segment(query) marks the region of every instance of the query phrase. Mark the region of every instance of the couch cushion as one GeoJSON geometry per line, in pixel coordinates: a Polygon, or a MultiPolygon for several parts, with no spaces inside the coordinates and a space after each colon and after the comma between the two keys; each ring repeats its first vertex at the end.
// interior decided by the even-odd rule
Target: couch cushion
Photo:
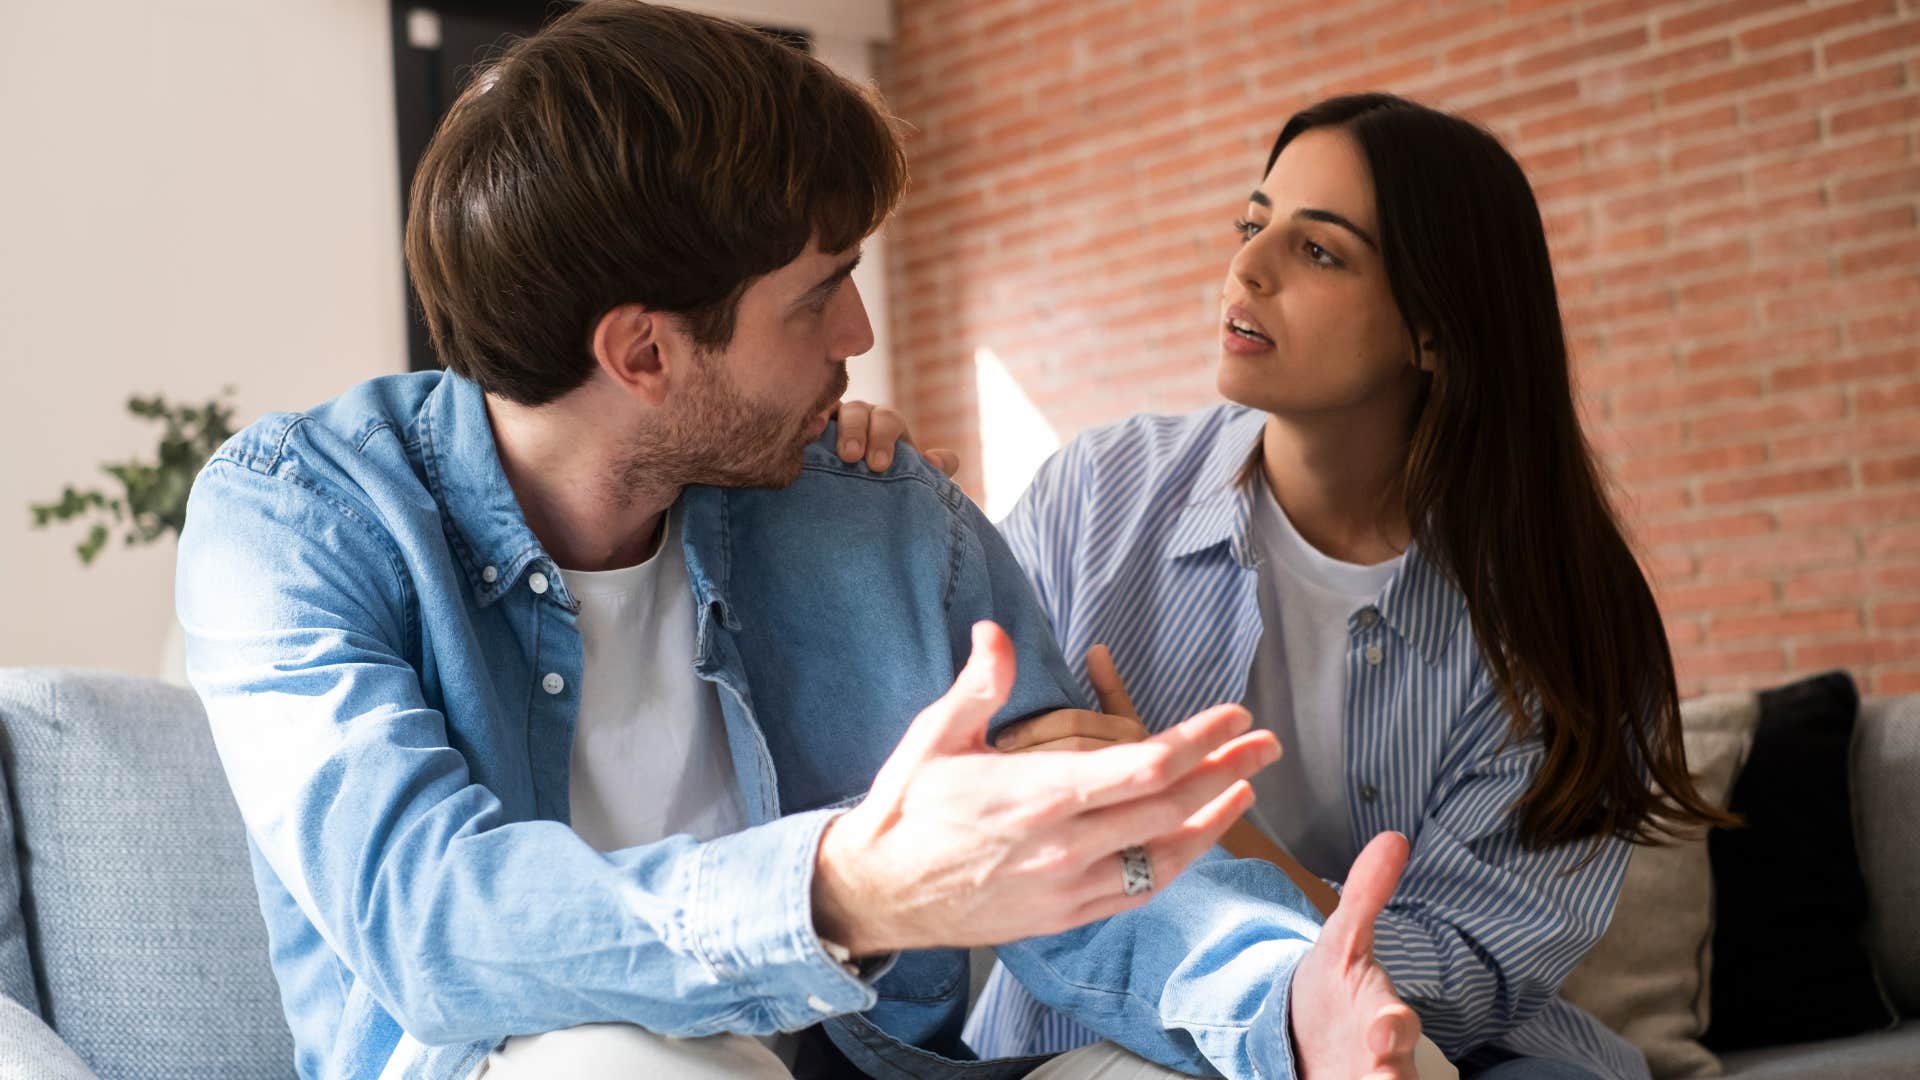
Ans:
{"type": "Polygon", "coordinates": [[[1920,933],[1914,932],[1913,913],[1920,910],[1920,782],[1920,694],[1870,700],[1862,706],[1851,749],[1854,808],[1860,860],[1869,896],[1868,944],[1880,977],[1895,1005],[1908,1017],[1920,1017],[1920,933]]]}
{"type": "Polygon", "coordinates": [[[7,1080],[97,1080],[94,1074],[39,1017],[13,1000],[0,999],[0,1078],[7,1080]]]}
{"type": "Polygon", "coordinates": [[[40,1008],[27,943],[21,904],[20,884],[12,813],[5,789],[3,774],[0,774],[0,997],[19,1004],[37,1016],[40,1008]]]}
{"type": "Polygon", "coordinates": [[[1722,1057],[1726,1076],[1743,1080],[1895,1080],[1920,1076],[1920,1021],[1910,1020],[1894,1030],[1840,1039],[1726,1053],[1722,1057]]]}
{"type": "Polygon", "coordinates": [[[38,980],[40,1014],[95,1071],[114,1080],[183,1075],[284,1078],[292,1073],[292,1045],[279,1006],[241,824],[196,697],[189,691],[127,676],[40,669],[0,669],[0,753],[11,798],[27,943],[38,980]]]}
{"type": "Polygon", "coordinates": [[[1863,939],[1868,897],[1859,867],[1849,792],[1849,747],[1857,720],[1858,694],[1846,672],[1833,672],[1760,694],[1761,714],[1747,761],[1734,787],[1729,807],[1746,818],[1745,828],[1715,831],[1709,842],[1716,896],[1712,983],[1712,1023],[1702,1042],[1721,1051],[1842,1037],[1886,1028],[1896,1020],[1880,993],[1863,939]]]}
{"type": "MultiPolygon", "coordinates": [[[[1634,847],[1608,931],[1562,985],[1561,995],[1613,1028],[1643,1053],[1656,1080],[1719,1076],[1719,1060],[1698,1041],[1709,1022],[1709,981],[1713,906],[1712,873],[1704,834],[1656,846],[1634,847]]],[[[1683,703],[1681,714],[1687,764],[1702,798],[1722,807],[1750,745],[1759,712],[1758,699],[1751,693],[1721,695],[1683,703]]]]}

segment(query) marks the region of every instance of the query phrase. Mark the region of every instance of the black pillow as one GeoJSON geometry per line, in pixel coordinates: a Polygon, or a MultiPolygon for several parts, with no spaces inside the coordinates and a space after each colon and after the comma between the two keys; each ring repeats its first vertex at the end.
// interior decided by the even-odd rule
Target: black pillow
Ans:
{"type": "Polygon", "coordinates": [[[1846,672],[1832,672],[1760,694],[1760,714],[1750,755],[1732,790],[1729,809],[1745,817],[1746,828],[1712,831],[1709,847],[1716,898],[1711,981],[1711,1021],[1702,1041],[1715,1052],[1836,1038],[1887,1027],[1896,1022],[1877,985],[1863,938],[1868,902],[1856,852],[1849,797],[1848,750],[1858,708],[1858,691],[1846,672]]]}

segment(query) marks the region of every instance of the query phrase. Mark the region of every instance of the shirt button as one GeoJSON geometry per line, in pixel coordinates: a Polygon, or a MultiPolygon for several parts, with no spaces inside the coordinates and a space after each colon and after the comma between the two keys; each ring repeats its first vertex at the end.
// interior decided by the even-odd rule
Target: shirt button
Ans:
{"type": "Polygon", "coordinates": [[[1374,608],[1365,608],[1359,614],[1359,620],[1361,627],[1370,629],[1375,626],[1379,621],[1379,614],[1374,608]]]}
{"type": "Polygon", "coordinates": [[[558,695],[565,689],[565,679],[559,673],[549,673],[542,679],[542,687],[549,695],[558,695]]]}
{"type": "Polygon", "coordinates": [[[808,1005],[819,1013],[826,1014],[830,1014],[834,1012],[834,1007],[816,995],[810,995],[807,1000],[808,1005]]]}
{"type": "Polygon", "coordinates": [[[491,584],[497,581],[499,574],[496,566],[492,565],[485,566],[480,575],[485,583],[491,584]]]}
{"type": "Polygon", "coordinates": [[[1371,803],[1377,800],[1379,792],[1376,787],[1370,784],[1364,784],[1360,789],[1359,793],[1363,802],[1371,803]]]}
{"type": "Polygon", "coordinates": [[[535,572],[529,576],[529,586],[535,594],[543,594],[547,592],[549,585],[548,579],[543,573],[535,572]]]}
{"type": "Polygon", "coordinates": [[[1368,646],[1364,654],[1366,662],[1371,666],[1379,666],[1382,662],[1384,654],[1382,648],[1377,644],[1368,646]]]}

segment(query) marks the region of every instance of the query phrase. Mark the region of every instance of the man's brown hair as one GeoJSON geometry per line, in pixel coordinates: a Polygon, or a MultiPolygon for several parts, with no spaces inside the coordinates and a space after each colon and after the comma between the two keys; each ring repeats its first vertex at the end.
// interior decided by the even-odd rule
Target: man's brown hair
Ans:
{"type": "Polygon", "coordinates": [[[816,236],[822,251],[844,251],[876,229],[893,209],[906,182],[906,163],[894,122],[869,94],[798,50],[743,24],[630,0],[592,0],[512,46],[474,78],[449,111],[418,165],[410,194],[405,254],[435,348],[450,367],[488,391],[526,405],[545,404],[580,386],[594,369],[589,336],[602,314],[626,302],[681,316],[699,345],[717,350],[731,340],[739,298],[753,280],[795,259],[816,236]]]}

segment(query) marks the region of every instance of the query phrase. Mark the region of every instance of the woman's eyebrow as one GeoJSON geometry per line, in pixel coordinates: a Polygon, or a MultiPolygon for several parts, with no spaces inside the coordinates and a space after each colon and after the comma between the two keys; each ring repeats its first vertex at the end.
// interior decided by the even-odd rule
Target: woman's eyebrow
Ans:
{"type": "MultiPolygon", "coordinates": [[[[1331,224],[1348,230],[1364,242],[1371,249],[1378,253],[1379,247],[1376,241],[1364,230],[1345,217],[1332,211],[1310,208],[1301,208],[1292,215],[1293,220],[1311,220],[1331,224]]],[[[1272,210],[1272,201],[1262,191],[1255,189],[1248,197],[1249,202],[1272,210]]]]}

